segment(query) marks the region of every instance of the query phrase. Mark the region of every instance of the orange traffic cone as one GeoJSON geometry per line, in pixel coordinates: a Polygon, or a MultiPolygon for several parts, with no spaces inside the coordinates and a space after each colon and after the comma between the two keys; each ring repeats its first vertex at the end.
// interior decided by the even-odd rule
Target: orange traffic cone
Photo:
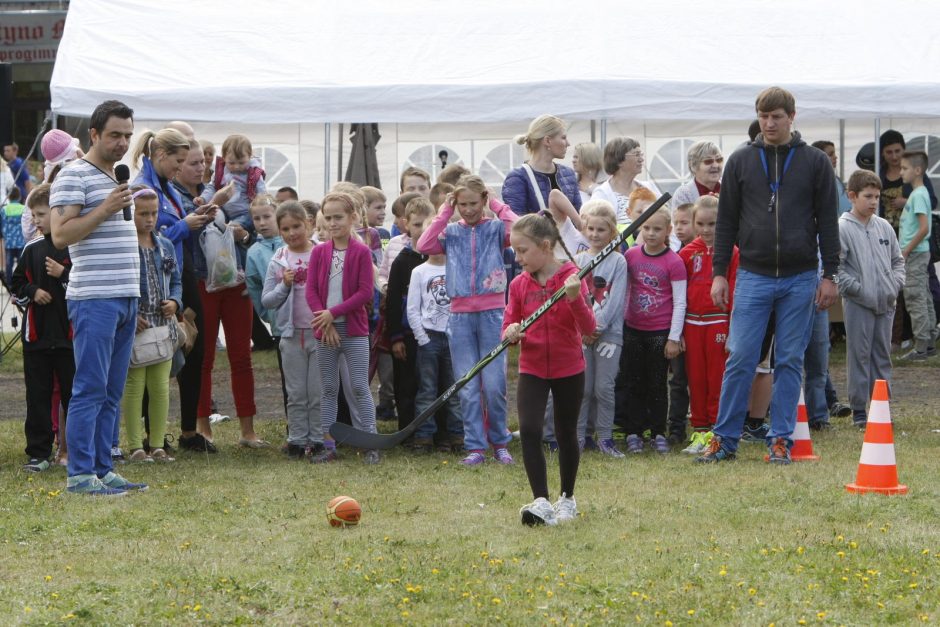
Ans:
{"type": "Polygon", "coordinates": [[[874,386],[871,404],[855,483],[846,484],[847,491],[854,493],[874,492],[884,494],[907,494],[908,486],[898,484],[898,479],[886,380],[877,380],[874,386]]]}
{"type": "Polygon", "coordinates": [[[793,444],[791,448],[791,460],[796,461],[815,461],[819,459],[819,456],[814,454],[809,427],[807,413],[803,392],[801,389],[797,412],[797,421],[792,436],[793,444]]]}
{"type": "MultiPolygon", "coordinates": [[[[792,461],[815,461],[819,459],[819,456],[814,454],[808,422],[807,412],[803,392],[801,389],[797,410],[797,420],[792,437],[793,443],[790,452],[792,461]]],[[[769,455],[765,455],[764,460],[769,461],[769,455]]]]}

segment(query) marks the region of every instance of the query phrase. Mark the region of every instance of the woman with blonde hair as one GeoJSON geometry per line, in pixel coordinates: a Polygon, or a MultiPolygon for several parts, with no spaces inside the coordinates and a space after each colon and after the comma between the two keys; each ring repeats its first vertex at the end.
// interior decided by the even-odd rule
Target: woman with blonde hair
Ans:
{"type": "Polygon", "coordinates": [[[582,201],[578,183],[578,177],[574,170],[554,161],[564,158],[569,145],[564,121],[555,116],[545,114],[532,121],[526,133],[516,137],[515,142],[526,147],[530,158],[521,166],[513,170],[507,175],[502,188],[503,200],[519,215],[538,212],[549,208],[553,201],[560,202],[562,197],[567,199],[575,209],[579,209],[582,201]]]}
{"type": "Polygon", "coordinates": [[[575,146],[572,158],[572,167],[577,176],[582,205],[590,200],[591,195],[598,186],[598,178],[603,169],[603,157],[601,149],[592,142],[583,142],[575,146]]]}

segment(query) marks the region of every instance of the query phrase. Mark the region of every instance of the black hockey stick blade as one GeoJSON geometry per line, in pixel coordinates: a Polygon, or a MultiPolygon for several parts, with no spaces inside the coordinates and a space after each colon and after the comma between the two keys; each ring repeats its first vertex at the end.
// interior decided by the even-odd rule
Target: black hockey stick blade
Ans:
{"type": "MultiPolygon", "coordinates": [[[[402,443],[409,437],[442,406],[454,395],[502,353],[510,344],[507,340],[503,340],[466,373],[456,381],[427,408],[402,430],[392,433],[372,433],[359,430],[347,424],[336,422],[329,429],[330,434],[337,443],[364,449],[390,449],[402,443]]],[[[642,225],[646,221],[670,200],[671,194],[665,193],[659,198],[622,232],[578,272],[578,278],[583,279],[606,258],[621,246],[623,242],[636,233],[642,225]]],[[[520,331],[524,331],[535,322],[552,306],[564,296],[564,288],[560,288],[532,314],[522,322],[520,331]]]]}

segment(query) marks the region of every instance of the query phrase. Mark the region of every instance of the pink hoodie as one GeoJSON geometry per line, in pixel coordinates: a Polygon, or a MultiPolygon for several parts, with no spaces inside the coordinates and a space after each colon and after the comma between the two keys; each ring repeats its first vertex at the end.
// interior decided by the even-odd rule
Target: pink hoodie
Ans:
{"type": "MultiPolygon", "coordinates": [[[[596,324],[592,308],[587,304],[589,295],[587,285],[582,280],[580,297],[572,301],[564,296],[524,332],[519,359],[519,372],[536,376],[545,379],[554,379],[572,376],[584,370],[585,364],[582,349],[582,337],[594,332],[596,324]]],[[[512,323],[520,323],[533,313],[561,287],[568,276],[577,273],[578,269],[572,262],[565,262],[543,287],[528,271],[519,275],[510,283],[509,300],[504,314],[503,331],[512,323]]]]}

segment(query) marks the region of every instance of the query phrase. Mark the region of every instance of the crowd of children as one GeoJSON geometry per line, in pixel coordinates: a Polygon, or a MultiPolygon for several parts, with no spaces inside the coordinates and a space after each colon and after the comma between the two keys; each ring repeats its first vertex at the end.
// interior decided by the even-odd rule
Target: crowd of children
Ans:
{"type": "MultiPolygon", "coordinates": [[[[635,140],[616,138],[601,152],[580,144],[579,211],[559,189],[551,172],[548,195],[535,178],[516,181],[521,193],[539,194],[543,211],[520,216],[461,165],[448,166],[434,185],[426,172],[412,166],[401,175],[391,231],[384,227],[388,199],[380,189],[339,182],[319,203],[289,199],[279,203],[265,191],[263,170],[246,136],[234,135],[224,141],[206,182],[181,186],[173,180],[190,154],[202,157],[200,144],[174,130],[147,134],[138,153],[144,168],[133,190],[141,272],[137,341],[121,410],[129,462],[173,462],[167,428],[170,380],[186,361],[186,274],[194,263],[201,309],[196,331],[204,336],[197,429],[209,452],[215,452],[208,418],[212,401],[211,376],[219,324],[224,326],[243,447],[267,446],[253,433],[254,389],[249,343],[252,313],[266,323],[277,342],[287,424],[286,455],[325,464],[340,458],[328,428],[343,414],[359,429],[376,432],[376,419],[396,419],[402,429],[504,339],[519,344],[518,417],[524,465],[535,500],[520,512],[526,524],[554,524],[575,518],[574,483],[583,449],[618,458],[650,449],[665,455],[685,436],[685,408],[676,426],[668,408],[685,396],[692,434],[683,453],[699,454],[708,447],[717,415],[733,301],[718,307],[712,297],[712,258],[719,201],[711,192],[649,217],[638,232],[579,281],[577,275],[656,199],[652,186],[637,180],[644,156],[635,140]],[[547,433],[560,462],[561,497],[550,503],[542,444],[547,433]],[[566,295],[524,333],[520,324],[560,288],[566,295]],[[511,246],[521,272],[514,278],[503,254],[511,246]],[[381,384],[377,403],[369,387],[374,372],[381,384]],[[601,186],[595,180],[601,165],[611,177],[601,186]],[[613,435],[617,425],[625,435],[622,452],[613,435]]],[[[873,380],[890,378],[892,320],[902,290],[913,326],[914,345],[906,360],[922,360],[936,354],[937,323],[928,289],[932,201],[924,187],[926,154],[915,152],[902,154],[900,176],[913,189],[897,219],[899,234],[877,214],[882,183],[872,172],[856,171],[845,185],[851,209],[840,217],[841,257],[838,286],[843,298],[848,352],[848,396],[856,424],[863,425],[873,380]]],[[[40,472],[67,456],[63,434],[75,368],[65,293],[70,265],[67,251],[54,249],[49,233],[49,183],[35,187],[25,203],[41,236],[24,243],[13,234],[24,208],[12,193],[3,211],[3,229],[10,275],[10,286],[25,314],[23,329],[28,471],[40,472]]],[[[511,464],[506,355],[500,354],[420,427],[408,444],[415,452],[462,451],[465,467],[485,464],[488,450],[499,464],[511,464]]],[[[555,159],[567,148],[550,137],[533,139],[533,155],[548,141],[555,159]]],[[[366,464],[380,463],[379,451],[369,449],[362,457],[366,464]]],[[[734,294],[737,251],[726,274],[734,294]]]]}

